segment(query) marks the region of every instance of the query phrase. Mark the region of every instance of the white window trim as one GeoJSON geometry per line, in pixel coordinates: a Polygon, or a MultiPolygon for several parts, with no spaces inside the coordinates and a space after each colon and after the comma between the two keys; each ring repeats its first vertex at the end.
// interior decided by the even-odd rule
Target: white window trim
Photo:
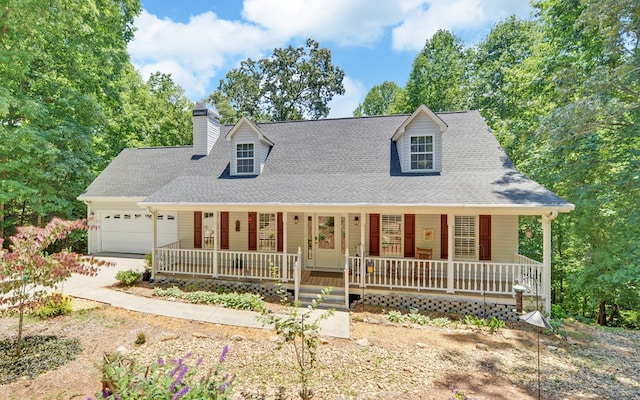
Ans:
{"type": "Polygon", "coordinates": [[[479,219],[477,215],[454,215],[453,238],[453,252],[455,259],[462,260],[478,260],[479,229],[479,219]],[[473,249],[473,254],[465,256],[457,254],[458,246],[456,246],[456,238],[468,238],[465,236],[456,236],[456,217],[473,218],[474,222],[474,229],[473,238],[474,242],[473,249]]]}
{"type": "Polygon", "coordinates": [[[408,142],[408,157],[407,161],[408,165],[408,172],[432,172],[436,170],[436,155],[435,144],[436,140],[434,134],[416,134],[409,135],[408,142]],[[411,160],[413,154],[432,154],[432,168],[428,169],[412,169],[412,158],[411,160]],[[430,153],[426,152],[417,152],[415,153],[411,151],[412,139],[420,137],[431,137],[432,150],[430,153]]]}
{"type": "MultiPolygon", "coordinates": [[[[258,148],[257,144],[254,142],[236,142],[234,147],[235,171],[236,175],[256,175],[256,156],[258,148]],[[253,167],[251,172],[239,172],[238,167],[238,146],[245,145],[250,143],[253,147],[253,151],[252,164],[253,167]]],[[[247,160],[250,158],[240,158],[243,160],[247,160]]]]}
{"type": "Polygon", "coordinates": [[[397,258],[404,258],[404,214],[380,214],[380,244],[379,242],[380,250],[380,257],[397,258]],[[383,221],[385,216],[393,216],[395,217],[400,216],[400,250],[399,254],[387,255],[389,254],[384,254],[384,247],[383,242],[384,238],[383,225],[383,221]]]}
{"type": "Polygon", "coordinates": [[[278,236],[278,219],[277,212],[260,212],[256,214],[258,219],[257,224],[257,252],[266,252],[273,253],[277,252],[278,246],[277,242],[278,236]],[[273,235],[273,238],[261,239],[260,235],[261,233],[261,223],[263,215],[272,215],[273,219],[274,229],[269,231],[270,235],[273,235]],[[274,245],[272,249],[265,249],[261,247],[262,241],[260,240],[273,240],[274,245]]]}

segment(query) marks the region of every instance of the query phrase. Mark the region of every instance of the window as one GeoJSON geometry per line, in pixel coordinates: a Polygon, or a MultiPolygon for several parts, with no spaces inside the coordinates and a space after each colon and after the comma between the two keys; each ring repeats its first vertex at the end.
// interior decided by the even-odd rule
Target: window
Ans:
{"type": "Polygon", "coordinates": [[[214,213],[203,212],[203,222],[202,226],[204,227],[203,231],[203,235],[202,248],[214,248],[214,236],[215,228],[214,213]]]}
{"type": "Polygon", "coordinates": [[[254,173],[254,147],[253,143],[243,143],[241,144],[237,144],[236,151],[236,172],[239,174],[250,174],[254,173]]]}
{"type": "Polygon", "coordinates": [[[476,220],[475,216],[455,216],[454,235],[454,242],[455,256],[461,258],[466,258],[475,259],[476,255],[476,220]]]}
{"type": "Polygon", "coordinates": [[[271,213],[267,214],[260,213],[258,217],[259,222],[258,229],[258,251],[276,251],[276,237],[277,227],[276,214],[271,213]]]}
{"type": "Polygon", "coordinates": [[[410,170],[415,171],[431,170],[434,168],[433,163],[433,136],[429,135],[427,136],[412,136],[410,139],[410,170]]]}
{"type": "Polygon", "coordinates": [[[402,215],[381,215],[381,256],[403,256],[402,245],[402,215]]]}

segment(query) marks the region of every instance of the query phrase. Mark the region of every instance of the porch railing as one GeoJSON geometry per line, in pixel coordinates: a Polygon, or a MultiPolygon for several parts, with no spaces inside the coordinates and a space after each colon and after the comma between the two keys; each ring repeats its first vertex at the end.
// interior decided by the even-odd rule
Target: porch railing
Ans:
{"type": "Polygon", "coordinates": [[[451,264],[445,260],[403,259],[353,256],[349,258],[349,284],[359,286],[386,289],[399,289],[439,291],[453,293],[466,293],[508,295],[514,294],[513,285],[517,283],[523,283],[529,286],[533,281],[538,283],[537,291],[538,295],[544,296],[544,289],[540,283],[542,275],[542,264],[523,256],[514,263],[503,263],[475,261],[455,261],[451,264]],[[453,281],[447,280],[449,267],[453,268],[453,281]]]}
{"type": "Polygon", "coordinates": [[[236,251],[218,251],[202,249],[183,249],[177,248],[171,244],[156,249],[157,272],[167,274],[181,274],[195,276],[232,278],[239,279],[272,280],[277,279],[272,275],[271,266],[277,267],[278,276],[283,282],[293,278],[293,268],[296,258],[296,254],[246,252],[236,251]]]}

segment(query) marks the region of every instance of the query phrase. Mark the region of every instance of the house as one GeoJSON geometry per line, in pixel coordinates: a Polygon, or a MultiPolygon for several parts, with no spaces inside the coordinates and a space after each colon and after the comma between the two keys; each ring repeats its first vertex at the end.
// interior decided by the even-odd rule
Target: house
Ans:
{"type": "Polygon", "coordinates": [[[279,276],[297,297],[315,285],[333,284],[346,305],[355,298],[380,305],[416,305],[429,310],[475,312],[489,304],[508,313],[514,308],[514,283],[524,284],[539,296],[548,312],[550,308],[551,256],[551,221],[561,212],[569,212],[574,206],[517,171],[477,111],[435,113],[423,104],[412,114],[272,123],[256,123],[245,117],[232,126],[221,126],[216,112],[201,103],[193,111],[193,146],[124,149],[78,198],[86,203],[90,222],[100,228],[89,233],[89,252],[152,253],[156,281],[197,280],[213,285],[231,281],[254,288],[267,288],[273,278],[268,266],[277,265],[279,276]],[[519,254],[519,216],[539,215],[543,230],[544,260],[533,260],[519,254]]]}

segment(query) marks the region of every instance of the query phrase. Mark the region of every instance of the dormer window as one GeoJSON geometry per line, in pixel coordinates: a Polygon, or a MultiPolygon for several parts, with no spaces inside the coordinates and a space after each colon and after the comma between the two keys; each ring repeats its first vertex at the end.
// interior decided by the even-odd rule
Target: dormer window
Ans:
{"type": "Polygon", "coordinates": [[[434,145],[433,147],[434,140],[433,135],[424,135],[422,136],[411,136],[410,141],[410,167],[411,171],[429,171],[434,169],[434,145]]]}
{"type": "Polygon", "coordinates": [[[254,143],[240,143],[236,145],[236,166],[238,174],[253,174],[254,172],[255,159],[254,152],[254,143]]]}

